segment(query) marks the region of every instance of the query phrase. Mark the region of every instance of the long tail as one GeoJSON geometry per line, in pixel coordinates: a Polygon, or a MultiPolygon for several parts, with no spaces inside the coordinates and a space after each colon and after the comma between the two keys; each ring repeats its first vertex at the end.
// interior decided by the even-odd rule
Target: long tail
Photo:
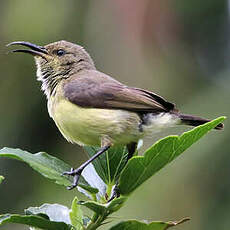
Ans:
{"type": "MultiPolygon", "coordinates": [[[[183,125],[184,124],[194,126],[198,126],[206,123],[212,120],[202,118],[200,117],[195,116],[186,114],[178,114],[178,115],[181,120],[183,125]]],[[[222,123],[218,124],[215,128],[215,129],[220,130],[224,128],[224,124],[222,123]]]]}

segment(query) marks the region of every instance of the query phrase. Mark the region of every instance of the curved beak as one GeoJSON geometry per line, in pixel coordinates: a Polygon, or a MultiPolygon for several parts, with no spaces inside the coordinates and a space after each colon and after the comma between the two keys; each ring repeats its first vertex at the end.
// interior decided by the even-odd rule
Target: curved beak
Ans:
{"type": "Polygon", "coordinates": [[[32,54],[34,56],[40,56],[44,58],[45,58],[44,54],[48,54],[48,53],[45,47],[39,46],[29,42],[21,41],[15,41],[17,42],[12,42],[6,45],[6,46],[17,45],[21,45],[29,48],[31,49],[17,49],[10,51],[13,52],[20,52],[32,54]]]}

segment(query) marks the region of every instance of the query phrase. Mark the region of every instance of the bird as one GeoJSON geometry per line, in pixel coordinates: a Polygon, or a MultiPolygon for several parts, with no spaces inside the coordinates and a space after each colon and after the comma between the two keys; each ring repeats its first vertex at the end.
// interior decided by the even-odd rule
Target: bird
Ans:
{"type": "MultiPolygon", "coordinates": [[[[41,82],[41,88],[44,92],[47,98],[47,104],[49,116],[53,119],[56,125],[61,133],[67,141],[83,146],[100,146],[98,152],[79,167],[62,174],[73,176],[73,184],[67,188],[72,189],[77,186],[82,172],[86,166],[110,148],[118,145],[127,146],[128,152],[127,161],[132,157],[137,147],[138,141],[149,135],[149,137],[167,127],[178,125],[198,126],[210,121],[200,117],[182,113],[176,108],[175,104],[168,101],[157,94],[147,90],[128,86],[116,80],[108,75],[97,70],[92,58],[89,54],[82,46],[63,40],[41,46],[25,41],[16,41],[10,43],[6,46],[19,45],[27,48],[13,50],[10,52],[18,52],[27,53],[34,56],[37,69],[37,80],[41,82]]],[[[223,123],[216,125],[215,129],[219,130],[223,129],[223,123]]]]}

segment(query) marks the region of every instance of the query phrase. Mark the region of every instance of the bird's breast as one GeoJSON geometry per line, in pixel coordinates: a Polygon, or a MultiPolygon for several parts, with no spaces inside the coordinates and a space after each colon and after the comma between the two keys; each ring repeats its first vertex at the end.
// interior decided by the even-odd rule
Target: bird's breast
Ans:
{"type": "Polygon", "coordinates": [[[67,140],[71,142],[76,143],[80,145],[86,145],[99,146],[101,143],[101,139],[105,136],[110,138],[113,144],[126,144],[133,141],[137,141],[140,137],[141,134],[139,129],[140,121],[141,123],[139,116],[135,113],[123,110],[104,109],[92,108],[84,108],[74,104],[64,97],[61,87],[58,87],[55,95],[49,98],[48,103],[48,110],[51,117],[52,117],[60,131],[67,140]]]}

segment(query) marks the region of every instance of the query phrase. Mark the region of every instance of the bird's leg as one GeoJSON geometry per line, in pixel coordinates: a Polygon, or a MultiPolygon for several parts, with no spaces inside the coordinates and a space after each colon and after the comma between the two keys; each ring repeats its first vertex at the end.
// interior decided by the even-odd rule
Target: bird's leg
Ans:
{"type": "Polygon", "coordinates": [[[128,154],[126,161],[126,165],[128,161],[128,160],[132,158],[136,151],[137,147],[137,143],[135,142],[131,142],[131,143],[127,145],[128,153],[128,154]]]}
{"type": "MultiPolygon", "coordinates": [[[[137,147],[137,143],[133,142],[127,145],[128,153],[126,160],[125,165],[127,164],[129,159],[131,159],[135,152],[137,147]]],[[[118,187],[118,181],[116,181],[111,197],[108,201],[109,202],[113,200],[115,198],[119,197],[120,195],[120,193],[118,187]]]]}
{"type": "Polygon", "coordinates": [[[72,185],[67,187],[68,190],[70,190],[76,187],[77,186],[82,172],[87,165],[89,165],[89,164],[103,153],[109,149],[110,147],[110,145],[105,145],[107,146],[102,147],[99,151],[88,160],[79,167],[76,169],[74,170],[72,167],[71,171],[67,172],[63,172],[62,176],[63,175],[69,175],[74,177],[73,182],[73,184],[72,185]]]}
{"type": "Polygon", "coordinates": [[[117,180],[114,187],[110,198],[107,202],[109,202],[116,198],[120,197],[120,194],[118,186],[118,182],[117,180]]]}

